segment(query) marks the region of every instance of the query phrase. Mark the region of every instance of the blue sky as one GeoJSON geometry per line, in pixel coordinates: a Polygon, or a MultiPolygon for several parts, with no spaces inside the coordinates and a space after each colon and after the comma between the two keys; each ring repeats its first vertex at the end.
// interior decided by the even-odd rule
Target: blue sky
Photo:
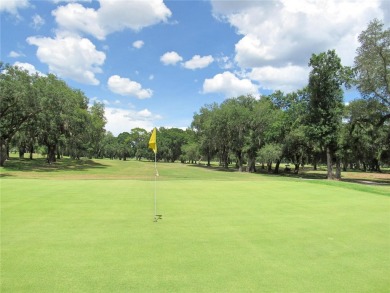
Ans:
{"type": "MultiPolygon", "coordinates": [[[[201,106],[243,94],[251,94],[257,97],[279,89],[287,93],[306,85],[310,69],[307,65],[312,53],[318,53],[335,48],[344,65],[352,65],[358,43],[357,37],[373,18],[379,18],[388,26],[390,22],[390,4],[388,0],[286,0],[230,1],[226,0],[172,1],[152,0],[138,1],[126,0],[72,1],[48,0],[2,0],[0,4],[1,28],[1,61],[18,65],[32,72],[53,73],[64,80],[71,86],[82,90],[92,103],[96,100],[104,103],[106,108],[107,129],[116,135],[139,126],[148,130],[156,126],[184,128],[190,126],[193,115],[201,106]]],[[[349,91],[346,95],[346,102],[359,96],[356,91],[349,91]]]]}

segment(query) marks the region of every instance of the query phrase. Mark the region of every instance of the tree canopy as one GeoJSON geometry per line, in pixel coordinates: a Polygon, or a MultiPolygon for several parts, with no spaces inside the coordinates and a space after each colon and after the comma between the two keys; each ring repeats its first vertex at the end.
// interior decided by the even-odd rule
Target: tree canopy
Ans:
{"type": "MultiPolygon", "coordinates": [[[[259,167],[278,174],[281,162],[294,165],[294,172],[298,173],[301,166],[312,164],[315,169],[319,163],[327,163],[328,179],[341,178],[341,167],[380,171],[381,165],[390,163],[390,68],[390,31],[381,21],[374,19],[359,36],[360,46],[357,50],[353,68],[345,67],[334,50],[311,55],[309,65],[311,69],[307,86],[294,92],[286,93],[279,91],[258,98],[248,95],[228,98],[219,104],[215,103],[203,106],[194,114],[191,126],[187,130],[162,127],[158,128],[158,148],[157,159],[168,162],[180,161],[194,163],[203,160],[209,166],[214,159],[224,168],[236,167],[238,171],[256,172],[259,167]],[[343,90],[354,84],[361,94],[361,98],[353,100],[346,107],[343,90]],[[336,174],[332,171],[336,165],[336,174]]],[[[108,158],[125,160],[129,158],[153,160],[154,154],[147,146],[151,132],[141,128],[130,129],[115,136],[105,129],[106,122],[104,104],[98,103],[90,104],[84,93],[70,87],[55,75],[49,74],[45,76],[29,73],[21,68],[0,63],[0,141],[1,153],[0,162],[3,167],[11,149],[17,151],[22,158],[27,151],[32,159],[35,151],[46,155],[49,164],[66,155],[78,160],[82,157],[108,158]]]]}

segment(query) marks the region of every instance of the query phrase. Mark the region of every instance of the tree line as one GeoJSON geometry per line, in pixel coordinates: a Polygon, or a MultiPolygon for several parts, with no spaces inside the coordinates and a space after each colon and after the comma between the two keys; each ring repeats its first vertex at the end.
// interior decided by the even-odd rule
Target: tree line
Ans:
{"type": "MultiPolygon", "coordinates": [[[[385,29],[381,21],[373,20],[359,36],[360,46],[357,50],[354,67],[341,66],[341,61],[334,50],[312,55],[309,64],[311,69],[307,86],[295,92],[285,93],[278,91],[258,99],[251,96],[232,97],[219,104],[204,105],[194,116],[191,127],[186,130],[159,127],[157,159],[172,162],[177,160],[195,162],[201,159],[209,164],[216,159],[224,168],[234,163],[239,171],[256,172],[256,162],[271,172],[278,173],[282,162],[290,163],[296,173],[302,165],[312,164],[315,169],[318,163],[327,163],[328,179],[340,178],[342,169],[351,168],[376,171],[380,171],[381,164],[390,164],[390,29],[385,29]],[[344,90],[352,86],[357,87],[362,97],[354,100],[347,105],[344,104],[344,90]]],[[[52,74],[46,76],[32,75],[15,66],[1,65],[0,92],[1,96],[0,115],[1,166],[3,165],[10,148],[16,148],[22,157],[26,151],[31,154],[38,149],[45,153],[49,164],[65,154],[74,158],[87,157],[118,159],[136,158],[141,159],[154,159],[153,153],[146,148],[151,133],[139,127],[122,133],[116,137],[105,129],[104,105],[97,103],[88,108],[88,100],[82,92],[71,88],[52,74]]]]}
{"type": "Polygon", "coordinates": [[[48,163],[54,162],[63,154],[76,158],[83,156],[91,156],[99,153],[100,143],[104,136],[106,120],[104,116],[104,108],[102,104],[96,103],[88,108],[88,98],[79,90],[70,88],[66,83],[52,74],[45,76],[29,74],[27,71],[15,66],[0,64],[0,149],[0,163],[2,167],[9,156],[10,147],[16,147],[21,158],[26,153],[30,153],[30,159],[37,148],[45,147],[48,163]]]}

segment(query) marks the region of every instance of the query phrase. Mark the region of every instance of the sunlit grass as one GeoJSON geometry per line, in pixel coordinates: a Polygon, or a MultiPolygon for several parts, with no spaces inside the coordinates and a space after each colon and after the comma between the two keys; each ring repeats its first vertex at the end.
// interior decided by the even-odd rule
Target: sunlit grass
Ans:
{"type": "Polygon", "coordinates": [[[2,170],[1,187],[1,292],[388,292],[390,267],[390,198],[385,196],[386,186],[367,186],[354,183],[332,182],[256,174],[241,174],[237,172],[224,172],[217,168],[196,167],[182,164],[158,163],[160,175],[157,180],[157,207],[164,219],[154,223],[154,162],[97,160],[80,162],[79,166],[72,167],[73,162],[64,160],[53,167],[42,165],[18,168],[10,165],[2,170]]]}

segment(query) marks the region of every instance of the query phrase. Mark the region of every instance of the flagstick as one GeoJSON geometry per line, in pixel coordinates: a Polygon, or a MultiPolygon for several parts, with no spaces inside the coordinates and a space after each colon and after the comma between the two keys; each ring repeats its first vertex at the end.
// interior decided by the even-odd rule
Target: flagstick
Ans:
{"type": "Polygon", "coordinates": [[[154,201],[155,208],[154,217],[154,222],[156,222],[160,219],[162,219],[162,215],[158,215],[157,212],[157,186],[157,177],[159,176],[156,163],[156,152],[155,155],[155,184],[154,201]]]}
{"type": "Polygon", "coordinates": [[[157,220],[157,203],[156,190],[157,174],[156,158],[156,151],[155,153],[155,190],[154,195],[155,209],[154,218],[156,222],[157,220]]]}

